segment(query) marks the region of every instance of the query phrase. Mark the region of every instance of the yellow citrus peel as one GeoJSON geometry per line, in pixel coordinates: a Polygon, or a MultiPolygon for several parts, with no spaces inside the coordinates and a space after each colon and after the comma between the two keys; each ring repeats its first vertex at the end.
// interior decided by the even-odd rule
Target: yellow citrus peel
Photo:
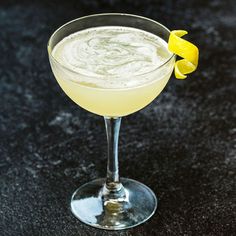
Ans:
{"type": "Polygon", "coordinates": [[[199,51],[197,47],[193,44],[186,40],[181,38],[183,36],[187,34],[188,32],[184,30],[174,30],[170,32],[170,34],[168,44],[168,48],[170,51],[183,58],[183,59],[176,61],[175,66],[175,77],[178,79],[184,79],[188,76],[185,75],[195,71],[198,65],[199,51]]]}

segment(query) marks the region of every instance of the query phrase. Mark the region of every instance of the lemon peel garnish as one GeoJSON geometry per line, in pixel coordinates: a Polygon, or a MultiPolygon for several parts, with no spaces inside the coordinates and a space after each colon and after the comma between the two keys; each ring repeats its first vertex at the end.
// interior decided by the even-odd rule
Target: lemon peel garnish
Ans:
{"type": "Polygon", "coordinates": [[[187,34],[188,32],[184,30],[174,30],[170,32],[170,34],[168,44],[168,48],[170,51],[183,58],[183,59],[176,61],[175,66],[175,77],[178,79],[184,79],[188,76],[185,75],[194,72],[197,68],[198,64],[199,52],[198,48],[193,44],[190,42],[186,40],[181,38],[183,36],[187,34]]]}

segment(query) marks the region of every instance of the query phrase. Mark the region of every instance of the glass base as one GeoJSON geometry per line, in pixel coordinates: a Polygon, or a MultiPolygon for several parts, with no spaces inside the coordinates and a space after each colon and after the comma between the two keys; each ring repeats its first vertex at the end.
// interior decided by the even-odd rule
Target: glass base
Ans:
{"type": "Polygon", "coordinates": [[[98,228],[110,230],[118,230],[130,228],[138,225],[148,220],[154,213],[156,209],[157,205],[157,200],[155,195],[151,189],[143,184],[134,180],[125,178],[121,178],[121,182],[124,188],[125,197],[120,199],[108,199],[104,200],[103,194],[103,187],[106,179],[97,179],[85,184],[76,190],[73,195],[71,201],[71,209],[73,214],[81,221],[91,226],[98,228]]]}

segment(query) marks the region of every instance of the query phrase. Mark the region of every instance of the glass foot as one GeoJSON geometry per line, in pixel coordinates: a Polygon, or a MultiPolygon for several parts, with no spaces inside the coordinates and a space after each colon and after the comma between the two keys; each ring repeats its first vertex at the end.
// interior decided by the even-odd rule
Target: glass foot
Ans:
{"type": "Polygon", "coordinates": [[[148,187],[141,183],[134,180],[125,178],[121,178],[121,182],[124,187],[125,197],[120,199],[108,199],[104,200],[103,194],[103,187],[106,179],[97,179],[85,184],[76,190],[73,195],[71,201],[71,209],[74,215],[81,221],[91,226],[98,228],[110,230],[118,230],[130,228],[138,225],[145,222],[147,220],[153,215],[156,209],[157,205],[157,200],[152,190],[148,187]]]}

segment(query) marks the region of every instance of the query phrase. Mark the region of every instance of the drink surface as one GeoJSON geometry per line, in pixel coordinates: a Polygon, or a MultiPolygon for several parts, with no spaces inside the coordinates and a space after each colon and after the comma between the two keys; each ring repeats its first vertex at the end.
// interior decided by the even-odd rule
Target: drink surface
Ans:
{"type": "Polygon", "coordinates": [[[107,27],[101,27],[91,28],[74,33],[65,38],[56,45],[52,53],[52,54],[56,60],[68,68],[80,74],[85,75],[88,77],[85,82],[92,84],[98,87],[109,88],[122,88],[139,85],[145,82],[139,78],[135,78],[134,76],[146,73],[154,70],[168,59],[172,55],[167,49],[167,43],[159,37],[145,31],[128,27],[109,26],[107,27]]]}
{"type": "Polygon", "coordinates": [[[167,43],[162,39],[155,35],[139,29],[127,27],[108,26],[106,27],[96,27],[76,32],[62,39],[54,48],[52,52],[53,57],[60,65],[50,58],[52,69],[57,80],[64,92],[75,102],[87,110],[96,114],[107,116],[122,116],[130,114],[146,106],[162,91],[169,79],[173,69],[175,58],[170,59],[172,55],[167,48],[167,43]],[[159,67],[167,62],[164,66],[159,67]]]}

